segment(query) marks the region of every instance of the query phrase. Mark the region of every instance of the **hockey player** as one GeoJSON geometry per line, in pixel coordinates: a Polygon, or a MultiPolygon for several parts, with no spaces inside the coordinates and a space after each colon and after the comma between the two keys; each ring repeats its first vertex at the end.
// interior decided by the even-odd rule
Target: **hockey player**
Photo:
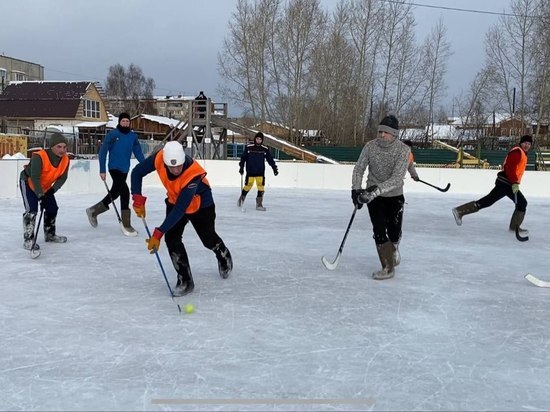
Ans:
{"type": "Polygon", "coordinates": [[[162,224],[155,229],[151,237],[146,240],[148,249],[152,254],[159,249],[160,241],[164,235],[166,243],[172,262],[177,273],[177,283],[174,292],[174,296],[182,296],[193,291],[194,283],[186,250],[182,240],[183,233],[187,223],[191,222],[204,246],[214,252],[218,261],[219,274],[225,280],[231,272],[233,265],[231,254],[215,230],[215,206],[210,185],[206,178],[206,172],[198,163],[185,153],[181,144],[175,140],[166,144],[163,149],[148,158],[133,169],[131,176],[131,188],[134,211],[138,217],[145,218],[145,206],[146,198],[142,194],[142,178],[155,170],[158,174],[160,179],[167,191],[166,206],[166,216],[162,224]]]}
{"type": "Polygon", "coordinates": [[[97,218],[98,215],[107,211],[112,200],[116,200],[120,195],[121,218],[126,234],[130,236],[137,236],[137,233],[131,225],[131,215],[129,207],[130,192],[126,182],[130,167],[130,160],[133,153],[137,160],[141,162],[145,159],[141,147],[139,143],[137,134],[130,129],[130,116],[126,113],[120,113],[117,128],[107,134],[101,146],[99,153],[100,176],[101,180],[106,181],[106,162],[107,154],[109,155],[108,168],[109,173],[113,181],[110,191],[100,202],[86,209],[87,216],[92,227],[97,227],[98,223],[97,218]]]}
{"type": "Polygon", "coordinates": [[[352,176],[352,187],[351,194],[353,203],[359,210],[366,202],[373,228],[373,235],[382,268],[372,274],[373,278],[379,280],[392,278],[395,274],[394,267],[401,263],[398,248],[402,232],[402,223],[404,199],[403,192],[404,178],[407,171],[410,148],[397,138],[399,125],[396,116],[390,115],[383,118],[378,128],[378,137],[366,143],[354,168],[352,176]],[[362,189],[363,176],[368,167],[367,190],[362,189]]]}
{"type": "MultiPolygon", "coordinates": [[[[69,159],[67,155],[67,140],[61,133],[53,133],[49,139],[49,148],[40,150],[33,154],[29,163],[20,174],[20,185],[25,211],[23,215],[24,237],[24,249],[31,250],[34,239],[34,231],[38,206],[44,211],[44,233],[46,242],[63,243],[67,242],[67,237],[56,235],[56,219],[58,211],[58,206],[54,195],[63,185],[67,179],[69,167],[69,159]]],[[[35,242],[33,250],[39,250],[39,245],[35,242]]]]}
{"type": "Polygon", "coordinates": [[[267,210],[263,205],[263,198],[265,191],[265,160],[272,168],[275,176],[278,176],[278,168],[270,152],[268,147],[263,145],[264,136],[261,131],[255,134],[254,143],[246,146],[239,163],[239,173],[243,176],[246,163],[246,174],[245,183],[238,201],[238,206],[241,207],[248,193],[252,188],[255,181],[257,186],[256,209],[262,211],[267,210]]]}
{"type": "Polygon", "coordinates": [[[519,145],[511,149],[504,160],[503,169],[497,175],[494,188],[484,197],[476,201],[469,202],[452,209],[457,225],[461,225],[463,216],[477,212],[492,205],[499,200],[506,196],[515,201],[515,209],[512,215],[508,230],[515,232],[517,227],[520,234],[527,235],[528,231],[520,227],[524,219],[526,212],[527,202],[523,194],[519,189],[522,177],[526,168],[527,162],[527,152],[531,149],[533,141],[531,135],[525,135],[521,137],[519,145]]]}

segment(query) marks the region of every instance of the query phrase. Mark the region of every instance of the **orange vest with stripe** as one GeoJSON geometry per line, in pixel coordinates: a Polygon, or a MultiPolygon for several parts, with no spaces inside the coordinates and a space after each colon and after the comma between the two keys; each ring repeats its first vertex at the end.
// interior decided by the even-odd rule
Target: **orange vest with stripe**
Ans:
{"type": "MultiPolygon", "coordinates": [[[[194,159],[192,164],[186,169],[175,179],[171,180],[169,179],[167,170],[163,160],[163,150],[157,154],[155,161],[155,168],[163,185],[167,191],[168,203],[175,204],[179,195],[183,189],[189,182],[197,177],[202,177],[201,181],[209,186],[208,180],[206,178],[206,172],[194,159]]],[[[201,196],[196,193],[186,209],[185,214],[191,214],[196,212],[200,209],[201,203],[201,196]]]]}
{"type": "MultiPolygon", "coordinates": [[[[55,182],[58,179],[64,174],[69,165],[69,159],[67,155],[62,156],[60,163],[57,167],[53,166],[45,149],[39,151],[32,154],[37,155],[41,157],[42,163],[42,170],[40,178],[40,184],[44,193],[48,191],[52,186],[55,182]]],[[[31,190],[35,191],[34,185],[30,177],[28,180],[28,184],[31,190]]]]}
{"type": "MultiPolygon", "coordinates": [[[[510,172],[514,173],[517,178],[517,183],[519,184],[525,171],[527,164],[528,159],[526,154],[522,148],[517,146],[510,150],[509,155],[515,150],[519,150],[521,155],[520,161],[519,161],[514,170],[508,170],[509,167],[507,167],[508,155],[506,158],[503,165],[503,168],[507,173],[510,172]]],[[[509,178],[511,176],[506,176],[509,178]]]]}

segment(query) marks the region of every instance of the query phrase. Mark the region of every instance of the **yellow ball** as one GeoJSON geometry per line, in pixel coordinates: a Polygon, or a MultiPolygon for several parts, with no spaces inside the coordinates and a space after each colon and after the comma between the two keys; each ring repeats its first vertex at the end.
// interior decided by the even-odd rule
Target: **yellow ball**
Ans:
{"type": "Polygon", "coordinates": [[[193,313],[195,309],[193,304],[187,303],[189,304],[186,304],[184,309],[187,314],[193,313]]]}

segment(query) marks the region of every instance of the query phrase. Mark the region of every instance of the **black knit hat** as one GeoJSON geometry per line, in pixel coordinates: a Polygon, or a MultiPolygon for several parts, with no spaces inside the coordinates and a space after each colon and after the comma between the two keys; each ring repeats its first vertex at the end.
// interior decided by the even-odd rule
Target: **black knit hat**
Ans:
{"type": "Polygon", "coordinates": [[[254,138],[254,139],[259,138],[263,139],[262,140],[263,142],[264,138],[264,134],[261,132],[257,132],[254,138]]]}
{"type": "Polygon", "coordinates": [[[399,123],[397,118],[393,115],[388,115],[382,119],[378,128],[378,132],[383,131],[389,133],[393,136],[397,136],[398,135],[399,123]]]}
{"type": "Polygon", "coordinates": [[[119,124],[122,119],[126,119],[131,120],[131,118],[129,114],[124,112],[122,113],[120,113],[118,118],[119,124]]]}
{"type": "Polygon", "coordinates": [[[520,140],[520,144],[524,142],[531,142],[529,143],[533,144],[533,141],[532,136],[528,135],[523,135],[525,136],[522,136],[520,140]]]}

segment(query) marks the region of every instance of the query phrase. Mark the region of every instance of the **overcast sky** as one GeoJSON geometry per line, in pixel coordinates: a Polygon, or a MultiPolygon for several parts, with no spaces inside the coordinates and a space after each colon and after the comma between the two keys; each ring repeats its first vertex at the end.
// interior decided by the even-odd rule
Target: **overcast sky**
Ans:
{"type": "MultiPolygon", "coordinates": [[[[10,57],[31,61],[45,66],[45,80],[91,80],[104,82],[109,66],[118,63],[126,66],[132,62],[140,66],[147,77],[153,77],[156,83],[156,95],[173,94],[196,95],[200,89],[217,101],[222,101],[216,90],[220,80],[217,70],[217,56],[231,20],[231,15],[235,8],[236,0],[134,0],[130,1],[112,0],[77,1],[72,0],[1,0],[0,53],[10,57]]],[[[498,17],[493,15],[444,10],[417,6],[415,12],[419,42],[428,34],[434,23],[441,17],[448,29],[448,37],[453,54],[450,58],[447,78],[448,88],[446,102],[467,86],[484,61],[484,36],[489,27],[498,21],[498,17]]],[[[414,0],[415,4],[431,5],[456,8],[501,12],[508,8],[509,0],[414,0]]],[[[320,0],[327,10],[332,11],[339,0],[320,0]]],[[[240,114],[230,109],[233,115],[240,114]]]]}

